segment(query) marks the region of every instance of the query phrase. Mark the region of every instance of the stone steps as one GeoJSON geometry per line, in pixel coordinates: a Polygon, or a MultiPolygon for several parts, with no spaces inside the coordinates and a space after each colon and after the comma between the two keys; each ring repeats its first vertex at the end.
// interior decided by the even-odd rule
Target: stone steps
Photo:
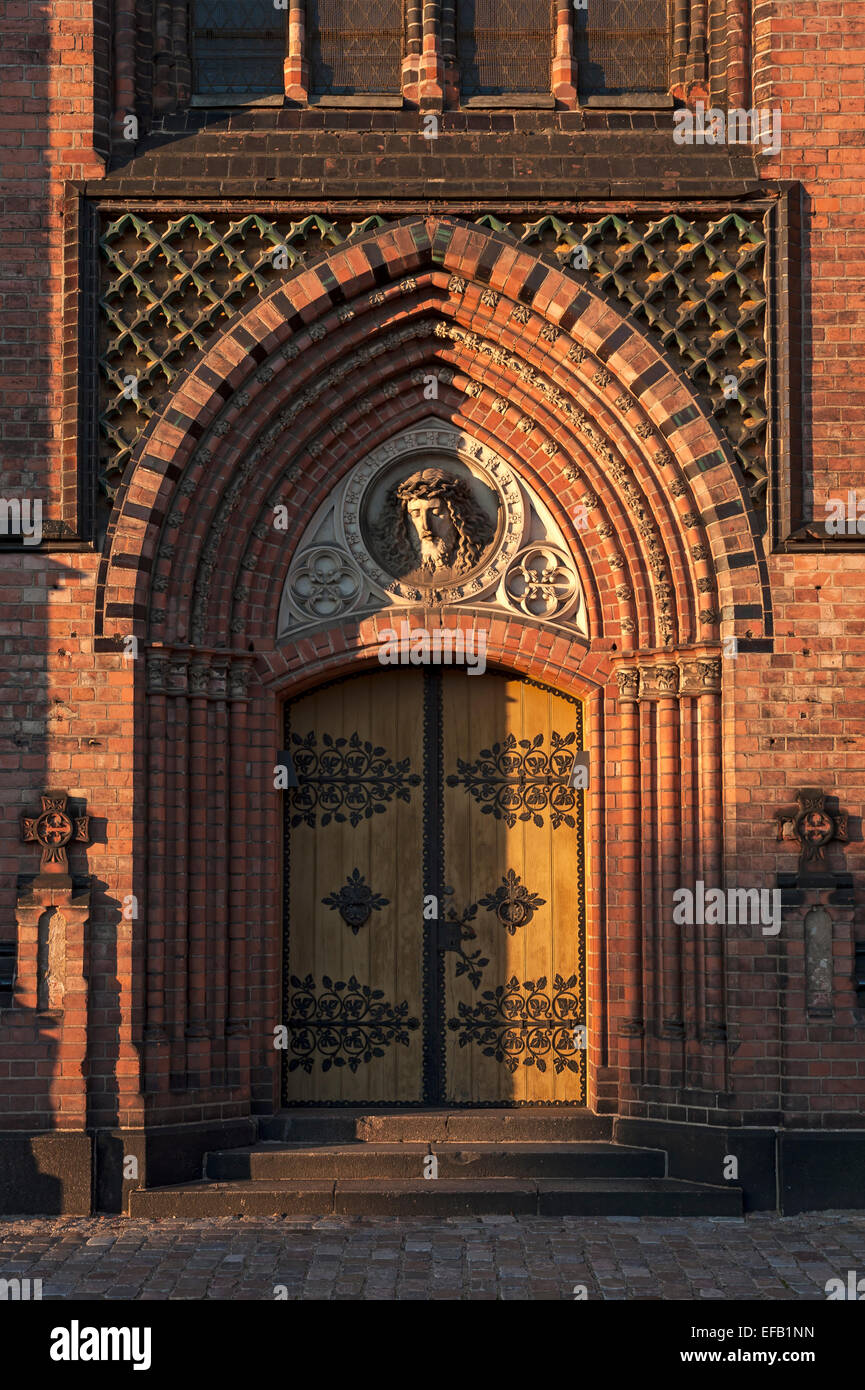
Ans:
{"type": "Polygon", "coordinates": [[[258,1122],[258,1143],[206,1153],[200,1181],[131,1192],[129,1214],[147,1216],[368,1216],[597,1215],[742,1216],[741,1190],[669,1178],[665,1152],[612,1142],[612,1119],[572,1107],[526,1107],[508,1110],[378,1109],[337,1108],[288,1110],[258,1122]],[[426,1176],[430,1154],[437,1158],[437,1177],[426,1176]]]}
{"type": "Polygon", "coordinates": [[[344,1180],[410,1181],[420,1178],[426,1181],[505,1179],[533,1181],[591,1178],[664,1177],[666,1173],[665,1155],[662,1151],[624,1147],[602,1142],[578,1142],[571,1144],[527,1143],[361,1143],[314,1146],[266,1142],[250,1148],[237,1148],[210,1153],[206,1158],[204,1176],[213,1181],[300,1182],[321,1180],[323,1174],[337,1182],[344,1180]],[[437,1161],[437,1179],[425,1179],[424,1167],[431,1154],[437,1161]]]}
{"type": "Polygon", "coordinates": [[[583,1107],[540,1107],[509,1109],[478,1109],[450,1110],[446,1108],[377,1110],[350,1107],[329,1109],[301,1108],[280,1112],[259,1122],[259,1139],[273,1142],[299,1142],[311,1145],[359,1142],[364,1143],[495,1143],[524,1142],[563,1143],[610,1140],[613,1132],[613,1117],[594,1114],[583,1107]]]}
{"type": "Polygon", "coordinates": [[[203,1182],[132,1192],[128,1214],[147,1217],[319,1216],[380,1216],[389,1218],[501,1215],[592,1216],[741,1217],[742,1209],[741,1191],[659,1177],[598,1178],[526,1180],[511,1178],[489,1178],[384,1180],[378,1179],[338,1180],[203,1182]]]}

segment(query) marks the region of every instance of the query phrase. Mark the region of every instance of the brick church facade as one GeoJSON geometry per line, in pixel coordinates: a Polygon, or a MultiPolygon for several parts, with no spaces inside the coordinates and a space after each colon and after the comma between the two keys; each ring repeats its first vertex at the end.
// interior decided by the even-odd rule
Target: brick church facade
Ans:
{"type": "Polygon", "coordinates": [[[865,1145],[865,873],[861,821],[865,792],[863,432],[864,23],[857,0],[559,0],[187,3],[183,0],[19,0],[5,9],[0,110],[2,227],[2,860],[0,864],[0,1198],[6,1211],[148,1211],[146,1195],[200,1179],[204,1157],[344,1118],[402,1116],[414,1140],[435,1142],[443,1114],[496,1138],[495,1124],[664,1152],[668,1178],[717,1190],[732,1182],[748,1209],[860,1206],[865,1145]],[[457,656],[447,666],[422,654],[445,630],[457,656]],[[485,670],[460,669],[459,653],[484,651],[485,670]]]}

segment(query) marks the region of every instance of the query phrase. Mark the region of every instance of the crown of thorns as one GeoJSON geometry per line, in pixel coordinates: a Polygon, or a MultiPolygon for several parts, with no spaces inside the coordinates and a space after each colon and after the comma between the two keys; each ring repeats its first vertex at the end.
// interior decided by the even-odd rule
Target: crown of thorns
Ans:
{"type": "Polygon", "coordinates": [[[428,499],[445,495],[465,501],[472,501],[471,494],[466,484],[460,479],[439,469],[426,469],[407,478],[396,488],[396,495],[399,500],[405,502],[418,499],[428,499]]]}

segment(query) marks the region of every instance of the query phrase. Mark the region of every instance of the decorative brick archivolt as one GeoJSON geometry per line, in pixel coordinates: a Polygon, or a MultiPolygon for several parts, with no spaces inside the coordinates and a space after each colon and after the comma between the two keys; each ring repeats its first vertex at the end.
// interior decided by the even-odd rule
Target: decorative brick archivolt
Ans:
{"type": "MultiPolygon", "coordinates": [[[[520,617],[488,621],[488,660],[583,695],[601,764],[593,816],[600,855],[606,806],[616,813],[616,854],[608,866],[608,901],[594,904],[615,969],[608,998],[595,1000],[595,1025],[616,1041],[623,1093],[636,1092],[646,1062],[672,1087],[681,1084],[684,1046],[692,1048],[691,1075],[720,1086],[716,1060],[698,1049],[721,1036],[706,947],[694,972],[684,971],[683,944],[664,940],[644,964],[643,953],[689,844],[699,863],[720,852],[720,699],[711,685],[693,698],[691,666],[716,660],[722,610],[734,631],[739,603],[752,632],[761,595],[749,504],[741,471],[683,373],[607,299],[500,234],[445,218],[428,218],[373,232],[264,296],[222,334],[190,371],[143,439],[112,516],[101,577],[100,642],[110,646],[132,632],[147,646],[149,739],[147,1073],[153,1091],[244,1081],[255,1061],[244,1025],[247,990],[272,988],[273,975],[251,980],[246,949],[254,880],[243,869],[252,830],[249,776],[264,781],[276,744],[275,698],[374,662],[380,641],[375,616],[276,647],[279,602],[296,542],[331,488],[364,458],[398,434],[434,417],[491,449],[542,499],[568,545],[584,592],[590,641],[555,637],[520,617]],[[676,791],[676,749],[702,739],[683,798],[676,791]],[[213,834],[230,837],[230,872],[203,871],[213,834]],[[661,817],[647,836],[644,818],[653,804],[661,817]],[[651,962],[667,956],[671,965],[660,977],[651,962]],[[275,507],[284,508],[285,530],[274,526],[275,507]],[[711,719],[691,712],[714,700],[711,719]],[[654,835],[666,846],[658,862],[654,835]]],[[[441,620],[476,626],[479,616],[464,609],[441,620]]],[[[267,844],[257,852],[276,875],[275,849],[267,844]]]]}
{"type": "MultiPolygon", "coordinates": [[[[668,646],[713,636],[721,601],[759,601],[753,548],[742,481],[726,447],[680,374],[599,295],[580,289],[558,271],[494,235],[442,218],[372,235],[265,297],[208,352],[146,436],[112,524],[110,573],[132,561],[138,543],[154,564],[153,592],[147,596],[151,634],[164,640],[222,642],[250,636],[263,643],[259,554],[286,561],[284,536],[258,534],[276,502],[306,513],[334,480],[389,434],[432,412],[476,434],[544,488],[552,504],[565,514],[604,622],[593,630],[620,630],[629,645],[668,646]],[[494,253],[500,289],[472,283],[462,274],[484,249],[494,253]],[[391,282],[374,289],[374,249],[400,252],[391,282]],[[624,555],[633,581],[633,598],[622,584],[604,583],[603,565],[624,555]],[[439,400],[430,404],[416,378],[428,365],[455,376],[439,381],[439,400]],[[436,234],[443,240],[442,268],[408,276],[401,272],[428,263],[436,234]],[[582,502],[591,515],[587,532],[577,533],[572,515],[582,502]],[[144,539],[137,495],[147,495],[152,519],[144,539]],[[722,560],[715,598],[710,550],[722,560]],[[179,610],[174,595],[191,592],[194,602],[179,610]],[[246,615],[247,595],[255,595],[258,618],[246,615]],[[731,551],[737,559],[735,572],[722,562],[731,551]]],[[[132,615],[108,582],[105,617],[132,615]]],[[[128,573],[117,577],[128,596],[128,573]]]]}

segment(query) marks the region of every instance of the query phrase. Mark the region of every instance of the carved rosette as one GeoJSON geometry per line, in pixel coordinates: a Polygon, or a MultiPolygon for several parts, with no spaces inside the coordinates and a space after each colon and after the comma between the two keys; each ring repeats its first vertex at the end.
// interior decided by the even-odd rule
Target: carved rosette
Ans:
{"type": "Polygon", "coordinates": [[[292,598],[299,608],[313,619],[335,618],[351,607],[359,592],[361,583],[359,572],[349,562],[344,553],[334,546],[319,546],[305,555],[303,561],[292,574],[290,583],[292,598]]]}
{"type": "Polygon", "coordinates": [[[563,551],[548,544],[537,544],[526,548],[515,557],[505,574],[505,591],[509,602],[517,609],[528,616],[550,618],[562,615],[570,609],[580,594],[579,582],[573,566],[563,551]]]}
{"type": "Polygon", "coordinates": [[[76,815],[68,809],[68,795],[65,791],[49,790],[40,795],[40,812],[33,816],[23,815],[21,821],[21,836],[24,843],[38,843],[42,853],[38,882],[56,883],[63,887],[69,887],[67,846],[73,841],[87,843],[89,839],[89,818],[88,814],[76,815]]]}
{"type": "Polygon", "coordinates": [[[776,812],[774,817],[777,827],[777,839],[798,844],[800,849],[800,866],[806,870],[824,861],[826,846],[834,841],[848,842],[848,812],[831,813],[826,806],[827,794],[817,787],[805,787],[796,792],[797,810],[792,813],[788,811],[776,812]]]}

